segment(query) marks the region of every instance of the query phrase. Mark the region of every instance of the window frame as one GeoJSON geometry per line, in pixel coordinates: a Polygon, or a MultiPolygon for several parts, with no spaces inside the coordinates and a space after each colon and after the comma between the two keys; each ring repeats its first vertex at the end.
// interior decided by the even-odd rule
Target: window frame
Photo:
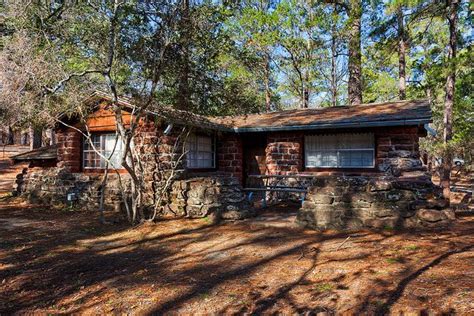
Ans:
{"type": "Polygon", "coordinates": [[[364,133],[359,132],[357,133],[340,133],[322,134],[304,135],[304,165],[305,169],[333,169],[337,170],[352,169],[374,169],[376,166],[376,143],[375,134],[372,132],[364,133]],[[337,137],[344,135],[349,135],[351,134],[368,134],[372,135],[372,148],[366,148],[368,147],[360,148],[324,149],[317,150],[320,152],[325,152],[323,151],[332,152],[336,152],[337,157],[337,161],[336,166],[323,166],[309,165],[309,160],[308,141],[308,137],[315,136],[326,136],[333,135],[337,137]],[[369,166],[340,166],[340,152],[352,152],[355,151],[371,151],[372,164],[369,166]]]}
{"type": "MultiPolygon", "coordinates": [[[[197,142],[199,137],[206,137],[211,139],[211,147],[212,153],[211,151],[212,159],[212,166],[210,167],[190,167],[188,164],[189,158],[188,160],[188,155],[189,151],[186,147],[186,155],[185,160],[186,158],[186,164],[185,168],[188,170],[195,171],[212,171],[217,169],[217,138],[215,134],[195,133],[191,133],[188,137],[185,142],[185,146],[187,146],[187,142],[189,141],[189,137],[193,136],[194,137],[195,137],[197,142]]],[[[197,154],[200,151],[196,151],[197,154]]]]}
{"type": "MultiPolygon", "coordinates": [[[[86,165],[86,160],[85,153],[92,153],[98,156],[100,162],[103,158],[99,156],[92,147],[86,150],[86,148],[88,141],[86,137],[83,137],[81,152],[81,158],[82,162],[81,164],[82,170],[87,171],[98,171],[102,172],[106,170],[105,165],[104,167],[98,166],[91,167],[86,165]]],[[[90,137],[100,137],[100,144],[101,148],[100,149],[101,153],[105,152],[105,142],[104,144],[104,148],[102,148],[102,137],[107,137],[107,135],[111,135],[115,138],[117,133],[110,131],[105,131],[103,132],[94,132],[90,133],[90,137]]],[[[123,166],[118,167],[114,170],[124,170],[123,166]]],[[[113,170],[113,166],[109,166],[108,169],[113,170]]],[[[121,151],[123,155],[123,149],[119,151],[121,151]]]]}

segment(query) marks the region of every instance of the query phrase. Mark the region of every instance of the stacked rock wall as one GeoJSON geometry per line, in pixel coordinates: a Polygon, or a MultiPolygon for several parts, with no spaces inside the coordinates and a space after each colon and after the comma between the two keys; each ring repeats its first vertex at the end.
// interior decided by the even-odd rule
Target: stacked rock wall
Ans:
{"type": "MultiPolygon", "coordinates": [[[[18,193],[25,195],[31,202],[49,204],[68,204],[78,208],[97,209],[99,202],[101,175],[91,175],[80,173],[71,173],[68,169],[62,168],[51,168],[47,169],[35,168],[25,172],[20,175],[21,186],[18,187],[18,193]]],[[[119,209],[122,198],[118,178],[116,175],[110,173],[105,194],[105,205],[109,208],[119,209]]],[[[123,186],[128,189],[128,176],[122,175],[123,186]]]]}
{"type": "Polygon", "coordinates": [[[428,180],[410,180],[389,176],[374,178],[359,176],[353,177],[331,177],[314,179],[309,189],[304,203],[297,216],[298,223],[306,227],[317,229],[353,229],[365,227],[382,228],[395,228],[430,227],[448,225],[454,218],[454,213],[446,208],[448,202],[442,198],[441,190],[428,180]]]}
{"type": "Polygon", "coordinates": [[[218,170],[221,172],[227,173],[232,176],[235,177],[242,183],[243,175],[243,151],[242,142],[241,138],[237,135],[227,133],[223,133],[218,137],[217,150],[217,162],[218,170]]]}
{"type": "Polygon", "coordinates": [[[267,137],[266,160],[267,169],[269,174],[280,174],[284,175],[289,174],[294,174],[302,170],[303,164],[303,133],[299,132],[295,132],[293,133],[277,133],[271,134],[267,137]]]}
{"type": "Polygon", "coordinates": [[[417,127],[393,127],[391,128],[379,129],[375,132],[376,142],[376,163],[379,171],[398,177],[412,177],[427,176],[426,169],[422,164],[419,151],[419,131],[417,127]]]}
{"type": "Polygon", "coordinates": [[[237,178],[224,175],[215,175],[213,176],[199,177],[175,181],[172,186],[172,189],[168,203],[164,213],[179,216],[183,216],[191,218],[198,218],[210,216],[227,219],[238,219],[247,217],[251,215],[251,209],[240,184],[237,178]]]}

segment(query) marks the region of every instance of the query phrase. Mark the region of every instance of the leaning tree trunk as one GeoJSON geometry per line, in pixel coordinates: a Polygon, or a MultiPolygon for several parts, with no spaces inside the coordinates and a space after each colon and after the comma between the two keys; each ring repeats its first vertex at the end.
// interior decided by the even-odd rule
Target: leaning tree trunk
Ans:
{"type": "Polygon", "coordinates": [[[449,36],[448,59],[448,73],[446,83],[444,118],[444,138],[445,150],[442,167],[440,183],[443,189],[443,194],[445,198],[449,200],[450,194],[450,181],[452,161],[452,153],[449,147],[449,143],[452,138],[453,109],[455,93],[455,78],[456,66],[455,62],[456,54],[456,48],[457,35],[456,31],[457,27],[457,20],[458,0],[448,0],[448,13],[447,17],[449,25],[449,36]]]}
{"type": "Polygon", "coordinates": [[[406,100],[406,42],[404,22],[403,9],[400,5],[397,10],[398,32],[398,43],[399,65],[399,100],[406,100]]]}
{"type": "Polygon", "coordinates": [[[361,52],[361,23],[362,13],[361,0],[350,0],[349,18],[350,22],[349,31],[349,59],[348,64],[349,70],[348,93],[349,101],[350,105],[353,105],[362,103],[362,81],[361,52]]]}

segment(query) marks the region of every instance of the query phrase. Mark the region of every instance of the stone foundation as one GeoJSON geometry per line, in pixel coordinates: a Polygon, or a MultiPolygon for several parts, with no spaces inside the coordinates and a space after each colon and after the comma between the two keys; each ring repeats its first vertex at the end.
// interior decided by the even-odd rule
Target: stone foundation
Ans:
{"type": "Polygon", "coordinates": [[[176,181],[173,184],[168,205],[165,208],[165,213],[177,216],[183,216],[191,218],[200,218],[208,216],[218,219],[240,219],[253,215],[250,205],[248,202],[238,179],[234,177],[214,175],[216,176],[200,177],[176,181]]]}
{"type": "MultiPolygon", "coordinates": [[[[214,175],[192,178],[184,180],[176,180],[172,185],[168,200],[160,216],[182,216],[192,218],[211,216],[216,219],[238,219],[250,217],[253,213],[240,184],[237,178],[226,175],[214,175]]],[[[99,206],[101,175],[94,174],[72,173],[63,168],[42,169],[27,169],[16,178],[16,194],[23,194],[30,202],[54,205],[61,204],[67,204],[81,209],[96,210],[99,206]],[[73,199],[68,201],[68,194],[73,199]]],[[[122,210],[122,196],[120,192],[117,174],[110,173],[105,196],[105,205],[107,209],[122,210]]],[[[121,174],[124,185],[129,185],[129,175],[121,174]]]]}
{"type": "Polygon", "coordinates": [[[389,176],[374,178],[359,176],[353,177],[331,177],[315,179],[309,188],[306,199],[298,213],[297,222],[303,226],[315,229],[356,229],[364,227],[397,229],[402,228],[447,226],[454,218],[454,212],[446,208],[448,203],[442,197],[441,190],[426,178],[414,179],[406,179],[389,176]]]}
{"type": "MultiPolygon", "coordinates": [[[[81,173],[72,173],[63,168],[52,168],[46,169],[34,168],[28,170],[17,176],[17,185],[15,193],[25,196],[30,202],[54,205],[61,204],[67,204],[82,209],[97,209],[99,206],[101,175],[92,175],[81,173]]],[[[107,208],[120,209],[122,198],[119,188],[119,183],[117,175],[113,174],[109,174],[104,202],[107,208]]],[[[122,181],[126,187],[128,183],[128,175],[122,175],[122,181]]]]}

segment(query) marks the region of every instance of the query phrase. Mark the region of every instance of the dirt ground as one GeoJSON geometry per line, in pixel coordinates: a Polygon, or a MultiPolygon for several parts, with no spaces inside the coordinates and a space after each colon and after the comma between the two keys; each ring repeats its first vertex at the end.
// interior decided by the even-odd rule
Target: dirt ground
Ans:
{"type": "Polygon", "coordinates": [[[131,228],[126,224],[100,225],[94,213],[51,209],[26,205],[12,199],[3,199],[0,203],[0,314],[53,314],[60,313],[145,315],[150,314],[315,314],[319,312],[351,314],[449,314],[474,315],[474,216],[463,215],[452,228],[440,231],[375,232],[363,231],[352,233],[305,231],[286,223],[291,207],[271,207],[272,211],[256,219],[213,225],[206,219],[195,220],[173,219],[131,228]]]}

